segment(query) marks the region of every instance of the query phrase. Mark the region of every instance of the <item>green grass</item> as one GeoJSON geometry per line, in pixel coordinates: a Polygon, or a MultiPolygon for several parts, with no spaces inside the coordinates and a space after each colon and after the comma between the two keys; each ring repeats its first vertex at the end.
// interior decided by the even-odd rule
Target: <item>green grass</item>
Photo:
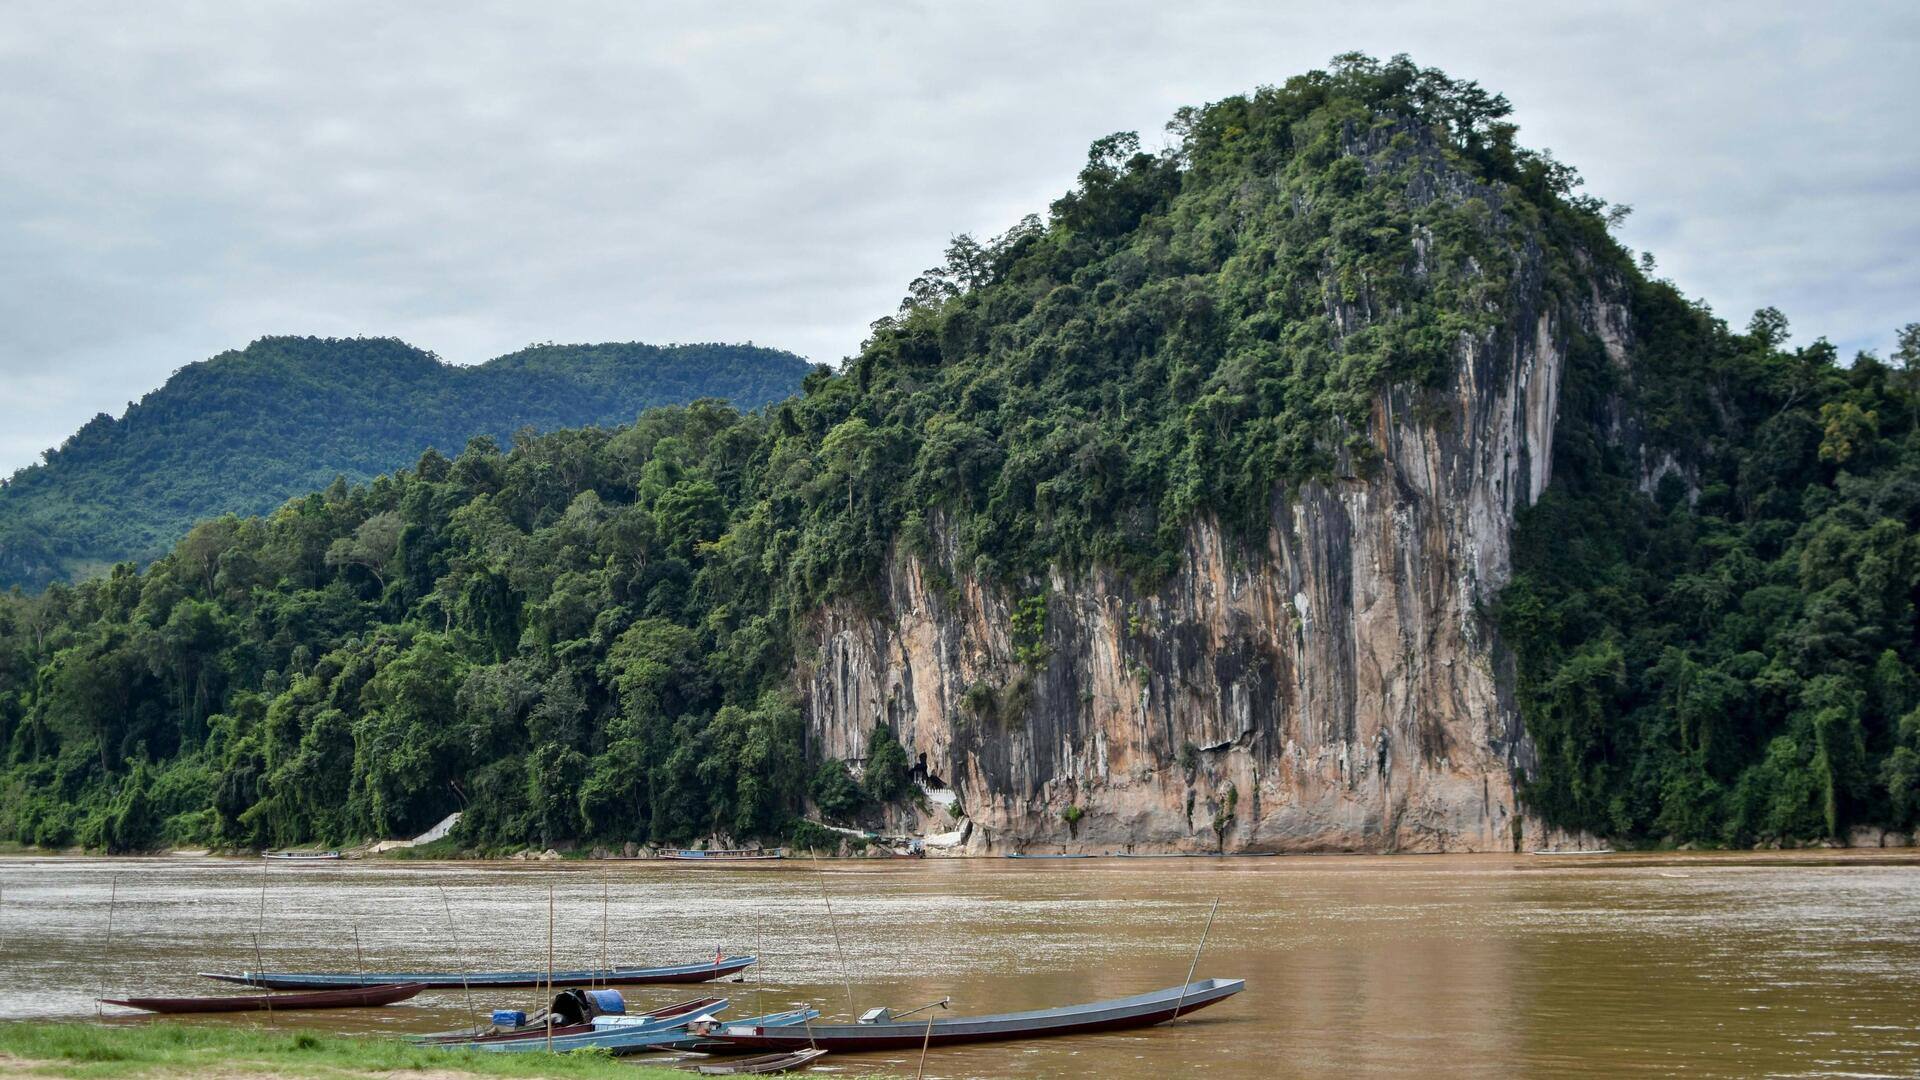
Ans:
{"type": "Polygon", "coordinates": [[[464,849],[451,837],[444,837],[430,843],[404,848],[396,848],[381,853],[375,857],[393,860],[444,860],[470,857],[470,853],[464,849]]]}
{"type": "Polygon", "coordinates": [[[560,1055],[503,1055],[418,1047],[393,1038],[351,1038],[303,1032],[253,1030],[169,1023],[112,1026],[74,1023],[49,1024],[0,1022],[0,1054],[31,1062],[38,1074],[83,1078],[205,1076],[220,1071],[288,1076],[344,1076],[435,1070],[482,1076],[639,1080],[660,1080],[687,1075],[672,1069],[638,1067],[620,1062],[604,1052],[583,1051],[560,1055]]]}

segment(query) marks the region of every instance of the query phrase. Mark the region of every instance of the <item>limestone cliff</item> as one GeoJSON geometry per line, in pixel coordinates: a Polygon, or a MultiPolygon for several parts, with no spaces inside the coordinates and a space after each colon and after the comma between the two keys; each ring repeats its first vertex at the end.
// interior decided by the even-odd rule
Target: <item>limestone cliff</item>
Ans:
{"type": "MultiPolygon", "coordinates": [[[[1386,388],[1375,401],[1366,433],[1376,455],[1337,478],[1274,492],[1265,544],[1238,541],[1209,519],[1190,524],[1179,573],[1146,591],[1100,567],[1014,588],[974,580],[897,547],[884,572],[879,608],[840,604],[817,611],[809,623],[811,653],[800,675],[814,754],[858,761],[876,721],[895,731],[933,790],[952,790],[973,851],[1174,849],[1396,851],[1510,850],[1519,842],[1514,780],[1531,756],[1511,699],[1511,662],[1484,612],[1509,577],[1509,534],[1516,514],[1549,483],[1560,376],[1570,349],[1589,341],[1626,365],[1630,327],[1622,289],[1596,273],[1575,294],[1550,288],[1542,246],[1528,244],[1504,288],[1512,318],[1499,330],[1456,342],[1451,375],[1440,388],[1386,388]],[[1044,627],[1015,631],[1020,598],[1045,595],[1044,627]]],[[[1498,198],[1443,168],[1420,173],[1418,198],[1498,198]]],[[[1347,332],[1367,321],[1365,308],[1330,298],[1329,314],[1347,332]]],[[[938,802],[918,825],[929,832],[962,827],[938,802]]]]}

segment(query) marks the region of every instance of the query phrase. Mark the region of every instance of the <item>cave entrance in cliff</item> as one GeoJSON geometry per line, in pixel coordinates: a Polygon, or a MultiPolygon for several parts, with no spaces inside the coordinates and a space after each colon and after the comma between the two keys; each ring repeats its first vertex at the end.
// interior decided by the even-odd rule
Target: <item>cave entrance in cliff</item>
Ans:
{"type": "Polygon", "coordinates": [[[944,790],[948,786],[942,779],[930,771],[926,753],[920,753],[911,769],[911,776],[915,782],[930,790],[944,790]]]}

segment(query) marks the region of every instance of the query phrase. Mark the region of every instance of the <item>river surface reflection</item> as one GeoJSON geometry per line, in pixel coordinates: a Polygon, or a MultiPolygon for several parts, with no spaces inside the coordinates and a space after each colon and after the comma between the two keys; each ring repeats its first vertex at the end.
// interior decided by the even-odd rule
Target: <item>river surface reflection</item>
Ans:
{"type": "MultiPolygon", "coordinates": [[[[1440,857],[782,863],[730,868],[635,862],[553,864],[358,862],[290,866],[235,859],[0,858],[0,1017],[92,1017],[98,995],[220,993],[193,972],[242,968],[372,970],[544,967],[551,886],[557,911],[556,962],[563,967],[681,962],[751,950],[765,958],[743,984],[719,984],[738,1016],[812,1001],[831,1016],[881,1003],[909,1009],[951,994],[959,1014],[1002,1011],[1122,996],[1181,982],[1213,899],[1222,901],[1198,975],[1247,979],[1246,993],[1176,1024],[1142,1031],[933,1051],[929,1077],[1249,1077],[1402,1074],[1913,1075],[1920,1072],[1920,858],[1913,852],[1761,855],[1440,857]]],[[[463,1022],[467,1005],[457,989],[386,1008],[275,1016],[274,1025],[385,1033],[435,1030],[463,1022]]],[[[913,1054],[827,1057],[836,1074],[914,1070],[913,1054]]],[[[533,1005],[533,991],[476,992],[476,1008],[533,1005]]],[[[630,990],[638,1007],[686,996],[686,987],[630,990]]],[[[198,1021],[265,1025],[262,1015],[198,1021]]]]}

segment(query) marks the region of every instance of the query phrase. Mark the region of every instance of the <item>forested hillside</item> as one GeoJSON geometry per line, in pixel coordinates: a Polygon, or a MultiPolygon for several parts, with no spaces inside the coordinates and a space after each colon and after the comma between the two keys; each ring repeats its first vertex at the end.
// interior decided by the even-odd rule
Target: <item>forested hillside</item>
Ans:
{"type": "Polygon", "coordinates": [[[1519,657],[1523,714],[1541,755],[1529,800],[1552,821],[1630,840],[1746,845],[1768,840],[1846,836],[1852,825],[1912,828],[1920,819],[1920,625],[1920,325],[1906,326],[1891,364],[1869,353],[1843,363],[1826,341],[1788,350],[1785,317],[1769,308],[1738,334],[1658,281],[1641,285],[1637,311],[1641,348],[1629,373],[1591,351],[1565,375],[1553,486],[1518,529],[1514,580],[1503,598],[1499,626],[1519,657]],[[1644,429],[1643,442],[1623,442],[1613,435],[1622,419],[1644,429]]]}
{"type": "Polygon", "coordinates": [[[0,483],[0,590],[17,583],[29,588],[98,572],[121,560],[147,561],[167,551],[195,521],[226,513],[263,514],[290,497],[323,487],[339,475],[357,483],[408,464],[429,445],[454,453],[472,436],[487,433],[504,443],[518,430],[627,423],[645,408],[715,396],[749,409],[792,394],[808,368],[793,354],[749,346],[701,344],[663,348],[638,344],[537,346],[472,367],[454,366],[396,340],[276,337],[185,367],[117,419],[100,414],[37,464],[0,483]]]}
{"type": "MultiPolygon", "coordinates": [[[[1257,543],[1273,501],[1307,481],[1361,485],[1380,465],[1368,414],[1387,385],[1444,396],[1458,341],[1518,334],[1508,280],[1529,250],[1554,294],[1579,304],[1596,274],[1632,285],[1635,325],[1624,369],[1586,340],[1566,382],[1553,488],[1526,522],[1499,627],[1519,658],[1522,710],[1541,759],[1527,798],[1555,822],[1601,828],[1627,841],[1816,839],[1858,824],[1912,821],[1920,724],[1913,702],[1916,496],[1913,370],[1862,360],[1847,368],[1824,345],[1790,351],[1770,316],[1740,335],[1636,270],[1569,168],[1518,147],[1503,98],[1409,62],[1343,57],[1332,68],[1176,116],[1171,150],[1149,154],[1127,133],[1096,141],[1074,190],[994,242],[959,239],[840,373],[814,372],[799,396],[754,415],[711,403],[650,411],[626,428],[555,431],[502,446],[487,438],[363,484],[334,484],[261,517],[205,522],[149,569],[0,600],[0,838],[134,850],[170,842],[251,846],[406,834],[464,806],[461,841],[474,846],[787,834],[809,799],[832,815],[906,793],[906,764],[885,735],[858,786],[838,762],[809,759],[793,673],[810,665],[799,623],[824,600],[871,600],[892,544],[1021,597],[1012,631],[1023,664],[1045,665],[1046,567],[1074,576],[1097,562],[1150,582],[1176,567],[1184,527],[1204,516],[1257,543]],[[1429,199],[1438,159],[1484,186],[1457,200],[1429,199]]],[[[1008,696],[972,722],[1020,726],[1027,704],[1008,696]]]]}

